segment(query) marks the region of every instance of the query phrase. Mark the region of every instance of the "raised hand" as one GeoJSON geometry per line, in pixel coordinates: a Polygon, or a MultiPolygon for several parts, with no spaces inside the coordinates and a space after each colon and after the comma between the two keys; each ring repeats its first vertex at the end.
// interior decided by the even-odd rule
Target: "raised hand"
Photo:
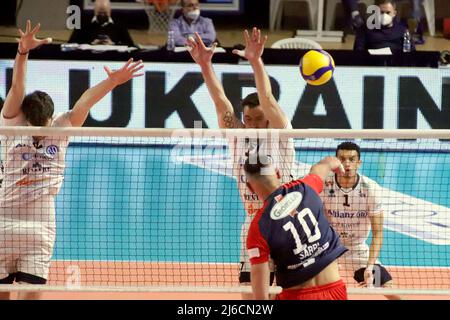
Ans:
{"type": "Polygon", "coordinates": [[[195,62],[201,66],[210,63],[216,47],[218,43],[214,43],[210,48],[206,47],[199,34],[196,31],[195,38],[191,37],[188,38],[187,43],[188,51],[190,52],[191,56],[195,62]]]}
{"type": "Polygon", "coordinates": [[[40,28],[39,22],[32,30],[31,28],[31,24],[30,20],[27,20],[26,29],[24,33],[20,28],[18,31],[21,39],[16,39],[19,44],[19,49],[18,49],[20,54],[25,54],[34,49],[44,44],[47,44],[52,42],[51,38],[42,39],[38,39],[34,36],[39,32],[40,28]]]}
{"type": "Polygon", "coordinates": [[[251,63],[260,59],[263,53],[265,44],[267,40],[267,35],[261,38],[261,30],[254,27],[252,31],[251,37],[247,30],[244,30],[244,37],[246,46],[244,50],[236,50],[238,49],[233,50],[233,53],[241,57],[247,59],[251,63]]]}
{"type": "Polygon", "coordinates": [[[128,81],[133,78],[142,76],[144,73],[137,73],[145,67],[141,59],[134,63],[132,58],[120,69],[115,71],[111,71],[109,67],[105,66],[104,65],[104,69],[108,75],[108,78],[117,86],[122,84],[128,81]]]}

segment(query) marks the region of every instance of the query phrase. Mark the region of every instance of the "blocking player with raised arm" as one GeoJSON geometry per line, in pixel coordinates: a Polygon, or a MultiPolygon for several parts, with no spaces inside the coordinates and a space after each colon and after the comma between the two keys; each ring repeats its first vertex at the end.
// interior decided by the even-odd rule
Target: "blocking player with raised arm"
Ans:
{"type": "Polygon", "coordinates": [[[323,204],[319,195],[323,188],[323,180],[331,171],[343,170],[340,161],[334,157],[328,157],[312,166],[309,174],[301,179],[282,185],[276,167],[272,165],[269,158],[263,158],[253,159],[251,155],[244,165],[249,187],[255,191],[264,202],[263,207],[258,211],[251,224],[247,241],[247,246],[251,263],[251,282],[254,299],[268,299],[269,256],[273,259],[276,269],[277,284],[284,289],[276,298],[282,300],[347,300],[347,294],[346,287],[339,274],[337,260],[347,249],[340,243],[338,234],[331,228],[323,210],[323,204]]]}
{"type": "MultiPolygon", "coordinates": [[[[4,178],[0,194],[0,285],[14,283],[43,284],[47,281],[56,232],[55,215],[55,197],[59,191],[64,178],[65,155],[68,144],[68,137],[47,137],[43,136],[23,137],[5,137],[2,143],[4,159],[4,178]]],[[[19,126],[78,127],[83,125],[91,108],[101,99],[116,87],[137,76],[143,65],[141,61],[134,63],[131,58],[120,70],[112,71],[106,66],[107,79],[84,92],[71,111],[54,116],[54,106],[51,97],[44,92],[36,91],[25,96],[26,68],[29,52],[35,48],[51,41],[51,39],[38,40],[35,36],[40,28],[39,24],[32,30],[30,21],[27,21],[26,31],[19,30],[20,38],[14,66],[12,84],[1,112],[1,122],[3,126],[19,126]]],[[[41,296],[35,292],[20,292],[19,299],[37,299],[41,296]]],[[[0,299],[10,299],[10,292],[1,292],[0,299]]]]}
{"type": "MultiPolygon", "coordinates": [[[[216,45],[215,43],[209,48],[204,45],[200,36],[196,33],[194,38],[188,38],[188,47],[193,60],[200,66],[203,77],[211,97],[214,102],[220,128],[259,128],[292,129],[290,122],[273,96],[270,81],[261,58],[267,38],[267,36],[261,38],[261,30],[253,28],[251,36],[246,29],[244,35],[246,46],[242,51],[234,50],[233,53],[248,60],[253,70],[256,84],[257,93],[253,93],[244,98],[242,102],[243,112],[243,122],[236,117],[232,104],[226,96],[224,90],[213,69],[211,61],[216,45]]],[[[235,139],[229,139],[229,147],[232,154],[234,175],[237,179],[239,192],[247,214],[241,232],[241,253],[240,258],[241,268],[239,276],[239,282],[244,285],[250,285],[250,264],[245,245],[249,225],[256,212],[262,207],[262,200],[253,192],[247,188],[245,174],[243,167],[247,154],[259,148],[271,154],[272,158],[277,160],[277,165],[281,172],[281,178],[283,182],[292,181],[291,168],[294,161],[295,151],[292,139],[269,140],[262,141],[235,139]]],[[[243,299],[250,299],[251,295],[243,294],[243,299]]]]}
{"type": "MultiPolygon", "coordinates": [[[[392,278],[388,271],[381,264],[378,259],[383,241],[383,211],[381,205],[382,190],[376,182],[358,173],[359,168],[362,162],[360,147],[352,142],[343,142],[336,148],[336,157],[342,162],[345,172],[328,177],[325,181],[325,186],[321,196],[324,203],[326,214],[332,226],[339,234],[343,243],[349,250],[339,261],[341,269],[351,272],[355,280],[362,286],[371,286],[392,287],[392,278]],[[370,231],[372,231],[372,240],[369,247],[366,242],[370,231]]],[[[390,299],[399,299],[399,296],[386,296],[390,299]]]]}

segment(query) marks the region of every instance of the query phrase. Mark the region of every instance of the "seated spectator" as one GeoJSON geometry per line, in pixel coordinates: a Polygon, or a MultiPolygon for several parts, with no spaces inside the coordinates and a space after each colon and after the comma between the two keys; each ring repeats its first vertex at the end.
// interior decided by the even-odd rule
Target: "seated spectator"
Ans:
{"type": "Polygon", "coordinates": [[[82,26],[81,29],[75,29],[68,42],[71,43],[85,44],[100,45],[125,45],[130,47],[134,47],[136,46],[131,38],[127,29],[121,25],[115,23],[111,17],[111,5],[109,0],[96,0],[95,3],[94,16],[91,22],[87,25],[82,26]]]}
{"type": "MultiPolygon", "coordinates": [[[[423,0],[409,0],[411,4],[412,8],[412,15],[408,22],[409,28],[413,38],[414,44],[424,44],[425,42],[423,35],[424,26],[423,23],[423,12],[421,7],[423,0]]],[[[348,16],[352,26],[355,30],[360,28],[364,26],[364,20],[359,11],[358,6],[358,0],[342,0],[343,6],[347,16],[348,16]]]]}
{"type": "MultiPolygon", "coordinates": [[[[364,25],[363,27],[356,30],[356,34],[354,46],[354,50],[358,51],[372,49],[379,49],[388,47],[393,51],[403,51],[403,41],[405,33],[408,29],[403,25],[402,25],[397,17],[396,4],[394,0],[377,0],[376,3],[379,6],[381,15],[379,20],[381,25],[377,26],[370,26],[364,25]]],[[[414,44],[411,42],[411,51],[415,50],[414,44]]]]}
{"type": "Polygon", "coordinates": [[[200,6],[198,0],[181,0],[182,14],[177,18],[170,21],[169,30],[174,31],[175,43],[176,46],[185,46],[187,40],[190,36],[194,36],[194,32],[198,32],[206,46],[209,46],[216,41],[216,32],[212,20],[208,18],[200,16],[200,6]]]}

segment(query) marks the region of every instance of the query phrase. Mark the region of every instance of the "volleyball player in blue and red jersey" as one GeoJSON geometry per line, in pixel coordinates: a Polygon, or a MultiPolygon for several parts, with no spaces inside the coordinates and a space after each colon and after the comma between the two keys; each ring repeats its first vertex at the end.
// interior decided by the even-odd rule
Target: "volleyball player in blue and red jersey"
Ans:
{"type": "Polygon", "coordinates": [[[319,195],[322,190],[325,177],[332,171],[344,171],[341,163],[336,157],[328,157],[313,166],[307,176],[301,179],[282,185],[280,181],[278,172],[268,157],[257,156],[248,158],[244,166],[249,186],[261,199],[265,199],[263,207],[256,215],[251,224],[247,241],[247,247],[251,264],[251,281],[254,299],[269,299],[269,256],[273,259],[276,269],[277,284],[284,289],[276,298],[282,300],[347,300],[346,286],[339,276],[337,260],[347,249],[340,242],[338,234],[331,228],[323,211],[323,203],[319,195]]]}

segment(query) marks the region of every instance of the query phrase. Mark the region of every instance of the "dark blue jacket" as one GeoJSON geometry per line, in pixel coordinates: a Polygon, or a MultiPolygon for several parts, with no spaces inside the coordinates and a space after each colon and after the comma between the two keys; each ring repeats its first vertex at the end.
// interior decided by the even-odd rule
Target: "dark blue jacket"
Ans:
{"type": "MultiPolygon", "coordinates": [[[[381,29],[369,29],[365,26],[357,30],[356,31],[356,36],[354,46],[354,51],[361,51],[371,49],[379,49],[383,48],[388,47],[394,52],[403,51],[403,38],[407,28],[399,22],[400,21],[395,17],[393,27],[381,27],[381,29]]],[[[415,48],[412,38],[411,40],[411,46],[413,52],[415,48]]]]}

